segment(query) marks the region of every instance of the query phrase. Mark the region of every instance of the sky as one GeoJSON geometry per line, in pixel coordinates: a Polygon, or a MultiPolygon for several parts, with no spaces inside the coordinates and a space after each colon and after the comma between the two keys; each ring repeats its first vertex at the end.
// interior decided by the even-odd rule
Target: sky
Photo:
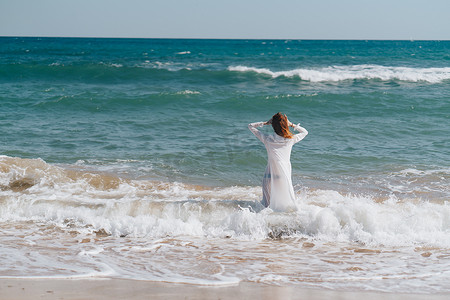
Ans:
{"type": "Polygon", "coordinates": [[[0,0],[0,36],[48,36],[71,37],[126,37],[149,38],[228,38],[251,39],[377,39],[450,40],[450,0],[220,0],[35,0],[0,0]]]}

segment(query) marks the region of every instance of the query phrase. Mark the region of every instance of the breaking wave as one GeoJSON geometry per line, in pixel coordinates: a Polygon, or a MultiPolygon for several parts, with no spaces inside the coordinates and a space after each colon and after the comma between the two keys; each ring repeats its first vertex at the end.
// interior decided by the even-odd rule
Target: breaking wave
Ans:
{"type": "Polygon", "coordinates": [[[360,80],[364,79],[371,80],[380,80],[384,81],[397,80],[401,81],[438,83],[450,79],[450,67],[438,68],[422,68],[398,67],[375,65],[332,66],[320,68],[314,68],[308,69],[304,68],[282,71],[273,71],[267,68],[258,68],[239,65],[227,67],[229,71],[242,72],[253,72],[270,76],[273,78],[282,77],[297,77],[303,80],[313,82],[324,82],[329,81],[333,82],[347,80],[360,80]]]}
{"type": "Polygon", "coordinates": [[[413,202],[401,201],[394,197],[382,201],[378,201],[367,195],[344,194],[331,190],[302,190],[297,192],[298,213],[276,213],[259,205],[260,188],[255,186],[206,187],[181,183],[123,179],[110,174],[91,172],[51,165],[39,159],[25,159],[0,156],[0,222],[37,222],[87,234],[102,234],[118,236],[150,237],[187,236],[260,240],[269,238],[312,237],[316,239],[359,243],[375,246],[401,246],[416,245],[440,247],[450,247],[450,242],[447,237],[450,231],[450,207],[448,203],[413,202]]]}

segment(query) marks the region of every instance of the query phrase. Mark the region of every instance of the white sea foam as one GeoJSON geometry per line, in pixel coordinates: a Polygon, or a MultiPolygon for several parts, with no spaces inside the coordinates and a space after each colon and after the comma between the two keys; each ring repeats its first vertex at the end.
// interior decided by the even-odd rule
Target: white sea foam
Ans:
{"type": "Polygon", "coordinates": [[[183,51],[181,52],[176,53],[180,55],[191,54],[191,52],[189,51],[183,51]]]}
{"type": "Polygon", "coordinates": [[[450,79],[450,67],[436,68],[422,68],[400,67],[395,67],[376,65],[362,65],[340,66],[332,66],[320,68],[302,68],[283,71],[275,71],[265,68],[259,68],[244,66],[239,66],[232,66],[228,67],[228,71],[245,72],[253,72],[270,76],[273,78],[282,77],[297,77],[302,80],[314,82],[324,82],[329,81],[334,82],[346,80],[366,79],[370,80],[374,79],[383,81],[398,80],[402,81],[438,83],[450,79]]]}
{"type": "Polygon", "coordinates": [[[191,70],[191,68],[190,64],[188,64],[177,62],[170,62],[151,61],[147,60],[143,63],[137,64],[136,67],[141,68],[158,69],[163,70],[167,70],[172,72],[176,72],[182,70],[191,70]]]}
{"type": "Polygon", "coordinates": [[[445,168],[429,170],[420,170],[412,168],[410,168],[402,170],[398,173],[404,176],[413,175],[427,176],[428,175],[438,175],[440,174],[449,176],[450,174],[450,168],[445,168]]]}
{"type": "MultiPolygon", "coordinates": [[[[122,179],[111,175],[85,171],[83,161],[69,169],[51,165],[40,159],[24,159],[0,156],[0,226],[3,234],[0,240],[0,278],[94,278],[111,277],[208,285],[234,285],[243,280],[273,284],[299,284],[309,287],[318,287],[406,292],[435,292],[447,289],[450,273],[441,271],[448,269],[450,218],[450,203],[432,203],[424,201],[407,201],[392,197],[384,201],[376,200],[370,195],[351,195],[323,189],[314,190],[304,189],[297,193],[298,213],[276,213],[259,205],[261,194],[259,186],[204,187],[180,183],[122,179]]],[[[423,173],[412,169],[394,175],[410,174],[423,173]]]]}
{"type": "Polygon", "coordinates": [[[175,94],[182,95],[192,95],[199,94],[201,93],[197,91],[187,90],[182,90],[184,91],[180,91],[175,94]]]}
{"type": "Polygon", "coordinates": [[[313,97],[318,96],[318,93],[312,93],[310,94],[284,94],[272,96],[267,96],[264,98],[269,100],[272,99],[294,98],[307,97],[313,97]]]}
{"type": "Polygon", "coordinates": [[[440,202],[450,199],[450,187],[449,183],[450,179],[450,168],[441,168],[422,170],[413,168],[409,168],[389,174],[385,184],[391,191],[395,192],[411,194],[423,195],[426,193],[431,196],[431,201],[437,200],[440,202]]]}
{"type": "Polygon", "coordinates": [[[217,70],[221,68],[221,65],[217,63],[202,63],[192,62],[170,61],[164,61],[166,62],[145,60],[143,63],[136,64],[135,66],[139,68],[145,68],[165,70],[175,72],[182,70],[201,70],[205,69],[210,70],[217,70]]]}
{"type": "Polygon", "coordinates": [[[107,175],[66,170],[46,164],[43,160],[26,160],[2,157],[0,161],[0,185],[3,189],[0,206],[0,222],[31,220],[56,225],[62,228],[76,228],[79,232],[90,233],[102,231],[115,236],[153,237],[178,236],[182,235],[259,240],[272,236],[313,236],[322,240],[356,241],[369,245],[431,245],[437,247],[450,247],[450,241],[447,237],[450,230],[450,205],[446,203],[400,201],[395,197],[383,202],[376,201],[372,196],[344,194],[330,190],[301,191],[297,197],[298,213],[275,213],[259,205],[260,187],[242,186],[210,188],[179,183],[125,180],[107,175]]]}
{"type": "Polygon", "coordinates": [[[110,67],[119,68],[123,67],[123,65],[118,63],[107,63],[101,62],[98,64],[108,66],[110,67]]]}

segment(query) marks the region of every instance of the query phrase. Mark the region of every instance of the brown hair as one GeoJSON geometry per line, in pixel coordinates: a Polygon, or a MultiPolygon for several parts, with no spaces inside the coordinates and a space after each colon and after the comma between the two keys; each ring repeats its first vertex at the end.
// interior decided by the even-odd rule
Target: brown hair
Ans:
{"type": "Polygon", "coordinates": [[[278,135],[283,137],[286,138],[292,138],[293,136],[289,129],[288,122],[286,115],[283,114],[279,112],[272,116],[272,126],[274,130],[278,135]]]}

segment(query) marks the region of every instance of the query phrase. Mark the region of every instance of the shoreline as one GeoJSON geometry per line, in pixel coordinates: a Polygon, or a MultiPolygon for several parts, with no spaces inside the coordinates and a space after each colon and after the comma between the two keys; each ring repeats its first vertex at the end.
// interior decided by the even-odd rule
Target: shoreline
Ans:
{"type": "Polygon", "coordinates": [[[309,299],[315,300],[332,299],[377,300],[381,298],[387,300],[391,299],[418,300],[447,300],[450,294],[418,294],[390,293],[370,291],[340,291],[299,287],[295,286],[276,286],[260,283],[244,282],[231,286],[202,286],[186,284],[105,278],[91,279],[14,279],[0,279],[0,300],[62,299],[69,300],[94,299],[98,300],[107,299],[232,299],[309,299]]]}

